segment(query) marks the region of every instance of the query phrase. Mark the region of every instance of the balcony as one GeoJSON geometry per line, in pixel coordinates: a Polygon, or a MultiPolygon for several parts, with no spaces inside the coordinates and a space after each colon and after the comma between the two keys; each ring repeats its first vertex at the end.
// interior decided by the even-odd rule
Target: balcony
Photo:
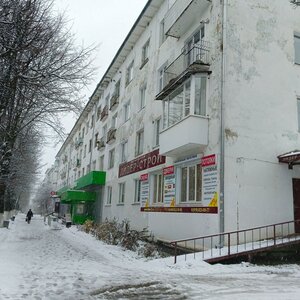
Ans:
{"type": "Polygon", "coordinates": [[[210,45],[208,41],[201,40],[190,49],[187,48],[187,46],[182,49],[182,53],[169,65],[166,68],[164,72],[164,80],[165,84],[162,90],[156,97],[157,100],[162,100],[181,84],[188,78],[193,74],[200,73],[210,73],[209,69],[210,65],[209,61],[210,45]]]}
{"type": "Polygon", "coordinates": [[[105,146],[105,144],[104,137],[103,137],[95,143],[97,143],[97,149],[100,150],[104,150],[105,146]]]}
{"type": "Polygon", "coordinates": [[[108,144],[112,144],[116,139],[116,130],[117,132],[116,128],[110,128],[107,134],[107,138],[106,143],[108,144]]]}
{"type": "Polygon", "coordinates": [[[179,38],[197,21],[209,7],[211,4],[211,0],[177,0],[174,4],[169,10],[165,16],[165,34],[172,37],[179,38]]]}
{"type": "Polygon", "coordinates": [[[110,102],[110,110],[113,110],[118,106],[119,102],[119,94],[115,94],[111,97],[110,102]]]}
{"type": "Polygon", "coordinates": [[[201,116],[190,115],[183,119],[179,122],[164,130],[160,134],[160,154],[166,156],[177,158],[185,157],[191,155],[198,154],[202,152],[208,144],[208,118],[201,116]]]}
{"type": "Polygon", "coordinates": [[[106,105],[103,109],[101,113],[100,120],[103,121],[108,117],[108,106],[106,105]]]}

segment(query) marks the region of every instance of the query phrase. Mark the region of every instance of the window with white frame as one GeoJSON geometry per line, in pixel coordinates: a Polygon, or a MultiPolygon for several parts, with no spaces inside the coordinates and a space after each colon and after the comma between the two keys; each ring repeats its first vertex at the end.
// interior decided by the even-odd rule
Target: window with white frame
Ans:
{"type": "Polygon", "coordinates": [[[108,167],[110,169],[114,167],[115,153],[115,149],[111,149],[109,152],[108,167]]]}
{"type": "Polygon", "coordinates": [[[85,174],[85,168],[82,168],[82,176],[86,175],[85,174]]]}
{"type": "Polygon", "coordinates": [[[140,88],[140,110],[145,107],[146,103],[146,88],[147,88],[146,84],[143,84],[140,88]]]}
{"type": "Polygon", "coordinates": [[[118,201],[120,201],[117,203],[121,204],[124,204],[125,202],[125,182],[121,182],[123,183],[119,183],[119,197],[118,201]]]}
{"type": "Polygon", "coordinates": [[[97,147],[97,143],[99,139],[99,133],[96,133],[95,136],[94,143],[94,147],[97,147]]]}
{"type": "Polygon", "coordinates": [[[144,149],[144,129],[143,129],[139,131],[138,131],[136,135],[136,155],[139,155],[143,153],[144,149]]]}
{"type": "Polygon", "coordinates": [[[84,152],[83,157],[85,158],[86,157],[87,145],[84,145],[84,152]]]}
{"type": "Polygon", "coordinates": [[[196,165],[185,166],[180,168],[181,188],[180,194],[180,198],[181,202],[199,202],[201,201],[202,187],[202,169],[200,164],[194,164],[196,165]]]}
{"type": "Polygon", "coordinates": [[[118,80],[115,85],[114,95],[118,98],[120,95],[120,86],[121,82],[122,81],[118,80]]]}
{"type": "Polygon", "coordinates": [[[157,174],[152,175],[152,179],[153,193],[152,195],[153,199],[153,203],[155,204],[162,203],[163,201],[163,183],[164,185],[163,174],[161,173],[157,174]]]}
{"type": "Polygon", "coordinates": [[[125,122],[130,119],[130,115],[131,111],[130,106],[130,101],[126,102],[128,103],[125,103],[123,108],[124,114],[124,122],[125,122]]]}
{"type": "Polygon", "coordinates": [[[154,122],[154,141],[153,145],[154,147],[159,146],[159,140],[161,119],[159,118],[160,119],[156,119],[154,122]]]}
{"type": "Polygon", "coordinates": [[[106,205],[111,205],[112,201],[112,186],[107,186],[107,194],[106,201],[106,205]]]}
{"type": "Polygon", "coordinates": [[[294,35],[294,39],[295,55],[295,62],[296,64],[300,64],[300,33],[295,33],[294,35]]]}
{"type": "Polygon", "coordinates": [[[109,107],[110,94],[108,94],[105,99],[105,106],[109,107]]]}
{"type": "Polygon", "coordinates": [[[106,139],[107,131],[107,124],[105,124],[102,128],[102,135],[104,139],[106,139]]]}
{"type": "Polygon", "coordinates": [[[91,125],[90,125],[92,129],[94,127],[95,119],[94,115],[92,115],[91,120],[91,125]]]}
{"type": "Polygon", "coordinates": [[[117,113],[113,115],[111,123],[111,127],[113,128],[117,128],[117,113]]]}
{"type": "Polygon", "coordinates": [[[298,120],[298,130],[300,133],[300,97],[298,98],[297,99],[297,106],[298,120]]]}
{"type": "Polygon", "coordinates": [[[206,115],[206,97],[207,81],[207,77],[202,75],[193,75],[192,77],[180,86],[167,97],[163,102],[163,128],[167,128],[175,124],[180,121],[184,118],[189,115],[206,115]]]}
{"type": "Polygon", "coordinates": [[[88,174],[91,170],[91,165],[89,163],[87,166],[87,172],[88,174]]]}
{"type": "Polygon", "coordinates": [[[91,152],[92,148],[92,139],[89,140],[89,145],[88,152],[91,152]]]}
{"type": "Polygon", "coordinates": [[[96,169],[96,161],[95,159],[92,163],[92,170],[95,171],[96,169]]]}
{"type": "Polygon", "coordinates": [[[134,203],[140,203],[140,199],[141,187],[141,181],[138,179],[136,179],[135,182],[135,192],[134,203]]]}
{"type": "Polygon", "coordinates": [[[165,63],[158,71],[158,92],[162,91],[165,85],[166,85],[166,84],[165,80],[166,82],[165,72],[167,65],[167,63],[165,63]]]}
{"type": "Polygon", "coordinates": [[[149,52],[150,38],[144,45],[142,49],[142,59],[141,64],[142,66],[148,62],[149,58],[149,52]]]}
{"type": "Polygon", "coordinates": [[[120,147],[121,149],[121,153],[120,157],[121,161],[120,162],[122,163],[127,161],[128,157],[128,140],[124,141],[123,141],[120,146],[122,147],[120,147]]]}
{"type": "Polygon", "coordinates": [[[165,21],[163,18],[160,23],[159,30],[160,30],[159,35],[159,45],[162,45],[166,39],[165,28],[165,21]]]}
{"type": "Polygon", "coordinates": [[[188,66],[197,60],[199,55],[201,60],[201,50],[199,53],[199,45],[198,47],[194,47],[204,38],[205,32],[205,28],[203,24],[191,37],[187,42],[184,49],[185,49],[186,58],[187,62],[187,66],[188,66]]]}
{"type": "Polygon", "coordinates": [[[128,66],[126,70],[126,85],[127,85],[132,81],[133,77],[133,71],[134,61],[132,61],[128,66]]]}

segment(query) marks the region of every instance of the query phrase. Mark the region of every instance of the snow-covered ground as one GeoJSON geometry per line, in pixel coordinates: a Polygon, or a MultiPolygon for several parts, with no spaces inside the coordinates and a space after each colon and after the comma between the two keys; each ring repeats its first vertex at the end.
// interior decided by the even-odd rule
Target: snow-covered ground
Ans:
{"type": "Polygon", "coordinates": [[[210,265],[200,260],[191,259],[187,261],[180,259],[178,264],[173,265],[173,258],[150,260],[138,257],[136,253],[125,251],[118,247],[104,244],[93,237],[77,230],[75,226],[56,231],[45,225],[42,217],[34,216],[30,225],[26,223],[24,215],[19,214],[8,229],[0,228],[0,299],[60,300],[111,299],[249,299],[276,299],[287,300],[300,299],[300,265],[257,266],[246,263],[235,265],[210,265]]]}

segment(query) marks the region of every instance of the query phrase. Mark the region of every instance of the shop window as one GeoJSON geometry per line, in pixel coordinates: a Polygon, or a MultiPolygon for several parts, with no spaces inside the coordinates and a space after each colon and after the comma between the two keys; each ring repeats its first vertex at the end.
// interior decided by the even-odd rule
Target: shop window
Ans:
{"type": "Polygon", "coordinates": [[[180,169],[181,173],[181,194],[180,196],[181,202],[200,202],[201,200],[202,188],[202,172],[201,165],[199,164],[197,165],[187,166],[183,167],[180,169]]]}
{"type": "Polygon", "coordinates": [[[77,204],[76,207],[76,214],[79,215],[83,215],[84,213],[84,204],[77,204]]]}
{"type": "Polygon", "coordinates": [[[141,185],[141,181],[138,179],[136,179],[135,182],[135,192],[134,203],[140,203],[140,199],[141,185]]]}
{"type": "Polygon", "coordinates": [[[164,202],[163,201],[163,175],[161,174],[154,174],[153,177],[153,203],[155,204],[164,202]]]}

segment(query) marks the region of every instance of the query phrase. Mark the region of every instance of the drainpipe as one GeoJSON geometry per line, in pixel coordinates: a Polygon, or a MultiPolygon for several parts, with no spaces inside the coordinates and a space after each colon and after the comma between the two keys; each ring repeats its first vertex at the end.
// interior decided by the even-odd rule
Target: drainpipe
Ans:
{"type": "Polygon", "coordinates": [[[93,103],[94,115],[94,120],[92,126],[93,126],[92,129],[92,139],[91,137],[92,142],[90,156],[89,165],[90,163],[90,172],[92,169],[92,156],[95,142],[94,144],[93,140],[94,141],[95,130],[96,124],[96,119],[97,107],[96,102],[93,103]]]}
{"type": "MultiPolygon", "coordinates": [[[[225,108],[225,99],[224,93],[225,87],[226,61],[225,63],[226,40],[226,27],[227,9],[226,11],[227,5],[227,0],[222,0],[222,26],[221,49],[222,53],[221,60],[221,112],[220,123],[221,121],[220,128],[220,140],[221,138],[220,145],[220,186],[219,209],[219,232],[222,233],[225,231],[224,218],[224,198],[225,162],[225,134],[224,136],[225,128],[225,118],[224,114],[225,108]]],[[[220,236],[220,247],[224,247],[224,236],[220,236]]]]}

